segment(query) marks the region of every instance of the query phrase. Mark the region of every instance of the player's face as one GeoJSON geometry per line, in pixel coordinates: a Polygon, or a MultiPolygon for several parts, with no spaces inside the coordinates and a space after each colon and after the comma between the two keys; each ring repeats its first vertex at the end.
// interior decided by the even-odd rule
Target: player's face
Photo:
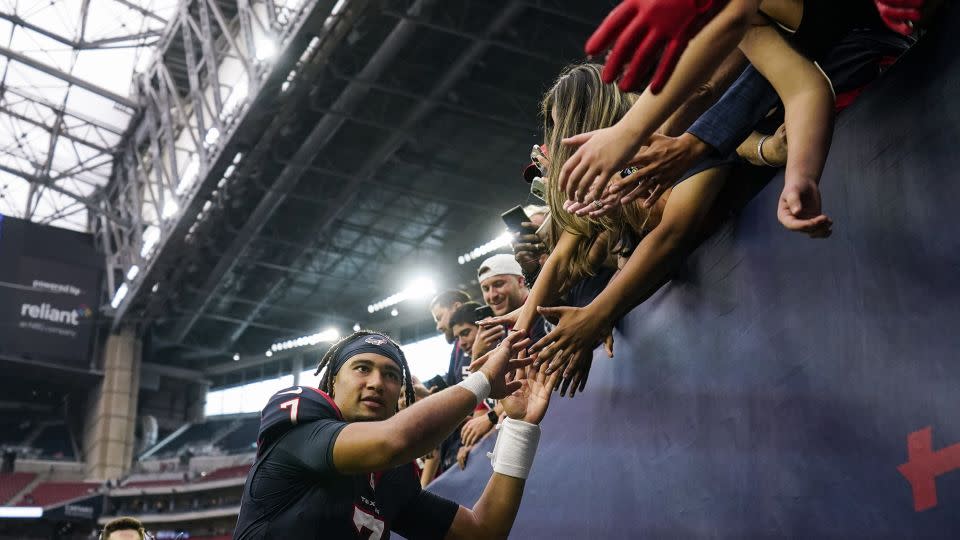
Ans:
{"type": "Polygon", "coordinates": [[[495,275],[484,280],[481,284],[484,300],[492,309],[496,316],[504,315],[522,306],[527,294],[527,290],[523,283],[523,278],[515,275],[495,275]]]}
{"type": "Polygon", "coordinates": [[[469,354],[472,348],[478,332],[478,327],[475,325],[466,323],[454,324],[453,329],[454,334],[459,341],[459,345],[462,350],[469,354]]]}
{"type": "Polygon", "coordinates": [[[400,367],[390,358],[374,353],[361,353],[349,359],[337,373],[333,383],[333,398],[346,421],[367,421],[382,420],[388,418],[397,412],[397,404],[402,386],[403,376],[400,367]]]}

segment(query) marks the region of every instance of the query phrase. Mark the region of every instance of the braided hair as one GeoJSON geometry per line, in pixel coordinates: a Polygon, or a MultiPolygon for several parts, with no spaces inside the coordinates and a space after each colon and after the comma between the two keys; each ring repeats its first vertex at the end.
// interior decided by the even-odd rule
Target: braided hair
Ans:
{"type": "Polygon", "coordinates": [[[324,369],[330,367],[331,363],[339,354],[344,345],[358,337],[375,335],[387,338],[398,350],[402,365],[404,390],[407,408],[415,402],[415,392],[413,386],[412,377],[408,363],[402,350],[398,344],[387,336],[381,333],[368,330],[359,330],[332,345],[320,361],[314,375],[318,375],[323,372],[319,385],[319,389],[328,394],[332,395],[334,374],[332,369],[324,369]]]}

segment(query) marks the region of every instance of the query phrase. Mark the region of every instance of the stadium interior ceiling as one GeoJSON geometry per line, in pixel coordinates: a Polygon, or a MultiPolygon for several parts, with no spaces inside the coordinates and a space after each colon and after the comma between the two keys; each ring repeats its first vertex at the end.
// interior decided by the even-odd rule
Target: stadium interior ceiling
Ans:
{"type": "MultiPolygon", "coordinates": [[[[121,4],[145,20],[126,45],[151,54],[138,55],[129,97],[6,49],[7,65],[35,65],[68,87],[114,102],[110,109],[130,117],[116,137],[84,142],[67,124],[85,122],[84,133],[105,133],[102,119],[37,98],[48,119],[37,120],[6,102],[4,114],[46,131],[51,153],[67,140],[111,159],[99,168],[102,178],[85,183],[60,178],[85,162],[41,170],[43,156],[32,156],[21,166],[4,163],[6,178],[29,181],[29,197],[46,192],[66,198],[65,209],[20,214],[49,224],[71,209],[87,219],[71,226],[92,232],[108,263],[105,304],[115,303],[110,328],[136,324],[145,338],[144,361],[201,373],[216,386],[256,378],[256,373],[289,371],[291,354],[264,355],[273,343],[333,326],[346,333],[355,324],[387,329],[406,342],[435,334],[425,305],[392,318],[389,309],[369,314],[367,306],[402,289],[411,278],[428,271],[438,286],[475,286],[476,263],[458,264],[459,256],[503,233],[498,213],[530,199],[520,173],[541,131],[539,99],[565,65],[583,57],[582,43],[614,3],[570,0],[481,1],[315,0],[258,1],[192,0],[152,12],[155,2],[104,0],[121,4]]],[[[5,17],[12,25],[29,28],[29,21],[5,17]]]]}

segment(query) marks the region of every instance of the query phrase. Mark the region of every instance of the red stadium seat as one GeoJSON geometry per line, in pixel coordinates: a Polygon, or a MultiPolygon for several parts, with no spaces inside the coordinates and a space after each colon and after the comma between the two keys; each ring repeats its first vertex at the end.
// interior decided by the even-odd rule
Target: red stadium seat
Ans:
{"type": "Polygon", "coordinates": [[[89,482],[45,482],[38,485],[19,502],[19,506],[41,506],[45,507],[95,493],[100,484],[89,482]]]}
{"type": "Polygon", "coordinates": [[[6,504],[13,497],[33,481],[36,477],[36,473],[18,472],[8,473],[0,474],[0,504],[6,504]]]}

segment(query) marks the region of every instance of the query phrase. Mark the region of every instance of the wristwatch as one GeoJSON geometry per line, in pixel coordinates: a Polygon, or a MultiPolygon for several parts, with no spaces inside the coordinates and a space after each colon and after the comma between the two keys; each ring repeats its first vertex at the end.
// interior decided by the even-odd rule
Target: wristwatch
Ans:
{"type": "Polygon", "coordinates": [[[490,410],[487,414],[488,419],[494,426],[497,425],[499,418],[495,411],[494,410],[490,410]]]}

